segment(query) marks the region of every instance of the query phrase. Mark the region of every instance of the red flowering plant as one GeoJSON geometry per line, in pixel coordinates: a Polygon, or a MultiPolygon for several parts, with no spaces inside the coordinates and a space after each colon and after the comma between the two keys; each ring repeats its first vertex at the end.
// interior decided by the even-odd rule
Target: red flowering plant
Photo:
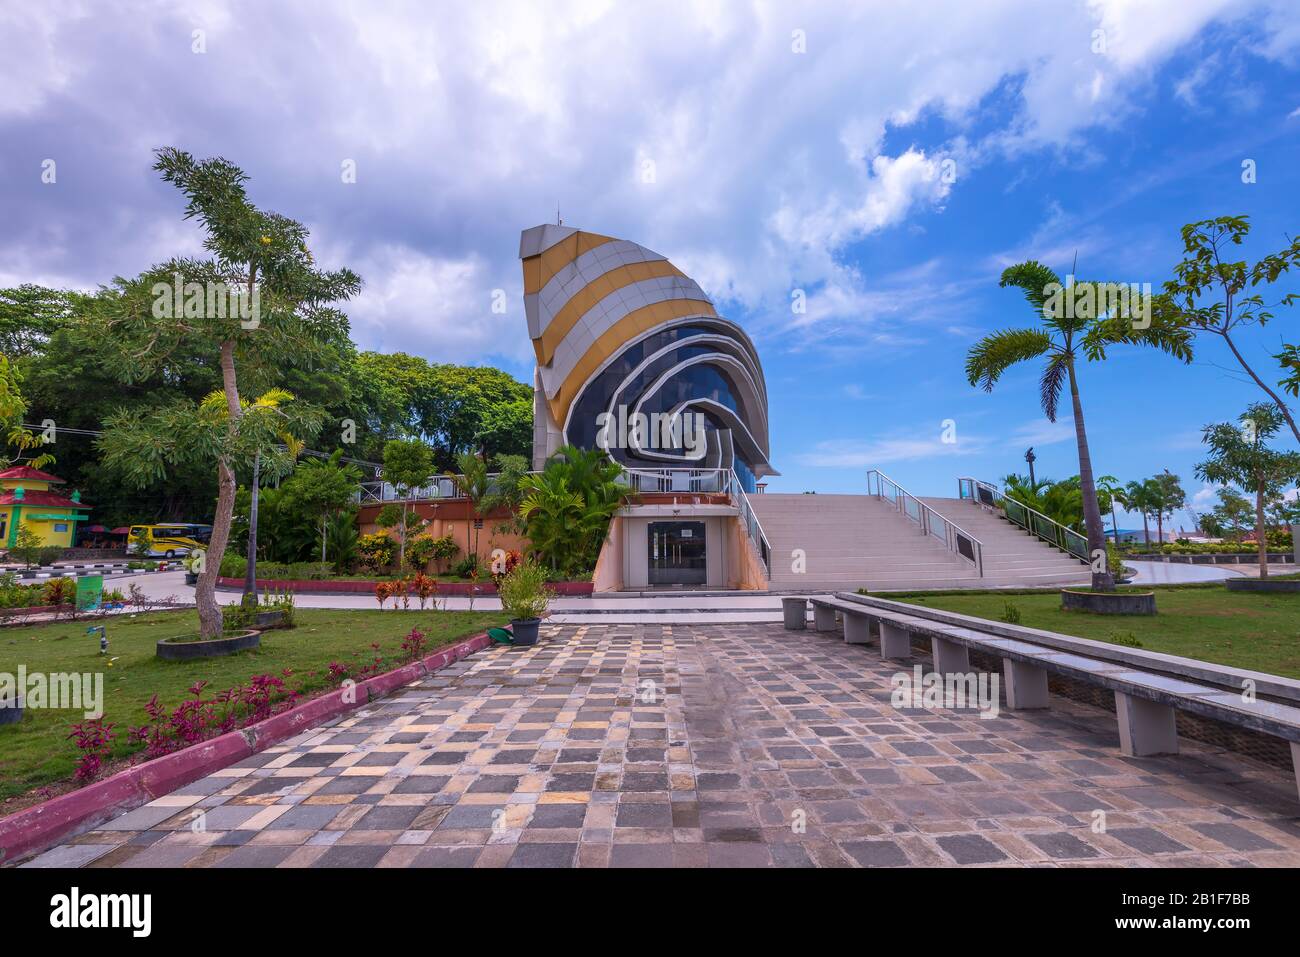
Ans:
{"type": "Polygon", "coordinates": [[[76,769],[76,780],[88,783],[98,775],[111,749],[111,741],[115,736],[112,731],[114,724],[103,722],[102,718],[74,724],[68,738],[74,739],[76,746],[81,752],[76,769]]]}
{"type": "Polygon", "coordinates": [[[188,689],[191,697],[183,701],[169,713],[159,702],[156,693],[144,707],[150,720],[145,724],[129,730],[131,739],[145,744],[147,758],[152,758],[167,754],[207,739],[263,720],[292,706],[300,696],[299,692],[289,689],[284,680],[293,673],[287,669],[278,676],[266,674],[253,676],[246,685],[235,686],[208,698],[202,697],[207,681],[198,681],[188,689]]]}
{"type": "Polygon", "coordinates": [[[419,658],[426,647],[427,643],[425,634],[417,628],[413,628],[409,634],[402,640],[402,647],[408,661],[414,661],[419,658]]]}

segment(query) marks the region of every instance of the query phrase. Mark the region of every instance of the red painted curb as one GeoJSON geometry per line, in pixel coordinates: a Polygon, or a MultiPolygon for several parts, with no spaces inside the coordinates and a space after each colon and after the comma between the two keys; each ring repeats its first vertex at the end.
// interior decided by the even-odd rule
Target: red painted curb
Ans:
{"type": "MultiPolygon", "coordinates": [[[[375,586],[379,581],[353,581],[258,579],[257,584],[260,589],[287,589],[299,594],[365,594],[373,596],[375,586]]],[[[439,583],[437,590],[432,597],[445,596],[493,596],[498,593],[495,584],[489,581],[476,583],[463,582],[439,583]]],[[[549,582],[547,587],[557,595],[569,597],[587,596],[593,594],[594,584],[589,581],[549,582]]],[[[244,579],[219,577],[216,585],[221,588],[235,589],[244,587],[244,579]]]]}
{"type": "Polygon", "coordinates": [[[100,823],[116,813],[135,808],[345,712],[365,704],[388,691],[417,679],[492,644],[486,633],[481,633],[425,658],[355,685],[352,689],[340,689],[321,695],[261,722],[126,769],[113,776],[0,819],[0,864],[42,851],[71,834],[100,823]]]}

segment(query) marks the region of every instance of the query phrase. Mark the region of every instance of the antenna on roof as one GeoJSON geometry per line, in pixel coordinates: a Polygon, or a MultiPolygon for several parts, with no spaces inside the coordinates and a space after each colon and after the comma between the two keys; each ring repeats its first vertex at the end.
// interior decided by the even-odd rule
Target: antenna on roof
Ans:
{"type": "Polygon", "coordinates": [[[562,225],[562,219],[560,213],[560,208],[557,202],[557,225],[562,225]]]}

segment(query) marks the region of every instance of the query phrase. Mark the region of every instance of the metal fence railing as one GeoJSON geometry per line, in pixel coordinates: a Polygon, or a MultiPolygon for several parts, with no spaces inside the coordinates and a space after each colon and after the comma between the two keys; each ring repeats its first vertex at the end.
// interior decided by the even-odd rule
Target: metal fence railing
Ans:
{"type": "Polygon", "coordinates": [[[952,553],[972,563],[975,567],[979,576],[983,576],[983,545],[981,541],[904,489],[878,469],[873,469],[867,472],[867,490],[869,495],[873,495],[892,505],[905,517],[917,525],[921,532],[939,541],[952,553]]]}
{"type": "Polygon", "coordinates": [[[995,486],[970,477],[958,478],[959,497],[990,509],[1000,509],[1009,521],[1043,541],[1060,549],[1087,564],[1090,560],[1086,536],[1063,525],[1025,504],[1007,496],[995,486]]]}

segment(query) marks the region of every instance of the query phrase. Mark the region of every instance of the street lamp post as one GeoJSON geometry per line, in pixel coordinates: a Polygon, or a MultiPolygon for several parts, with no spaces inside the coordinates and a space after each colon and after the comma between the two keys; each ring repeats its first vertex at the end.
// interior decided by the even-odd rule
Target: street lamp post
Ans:
{"type": "Polygon", "coordinates": [[[1024,458],[1028,464],[1030,485],[1031,489],[1035,489],[1036,485],[1034,469],[1034,464],[1036,456],[1031,446],[1025,453],[1024,458]]]}
{"type": "Polygon", "coordinates": [[[256,579],[256,559],[260,463],[260,451],[255,457],[253,468],[250,496],[249,530],[245,579],[243,596],[240,602],[246,607],[255,607],[258,602],[256,579]]]}

